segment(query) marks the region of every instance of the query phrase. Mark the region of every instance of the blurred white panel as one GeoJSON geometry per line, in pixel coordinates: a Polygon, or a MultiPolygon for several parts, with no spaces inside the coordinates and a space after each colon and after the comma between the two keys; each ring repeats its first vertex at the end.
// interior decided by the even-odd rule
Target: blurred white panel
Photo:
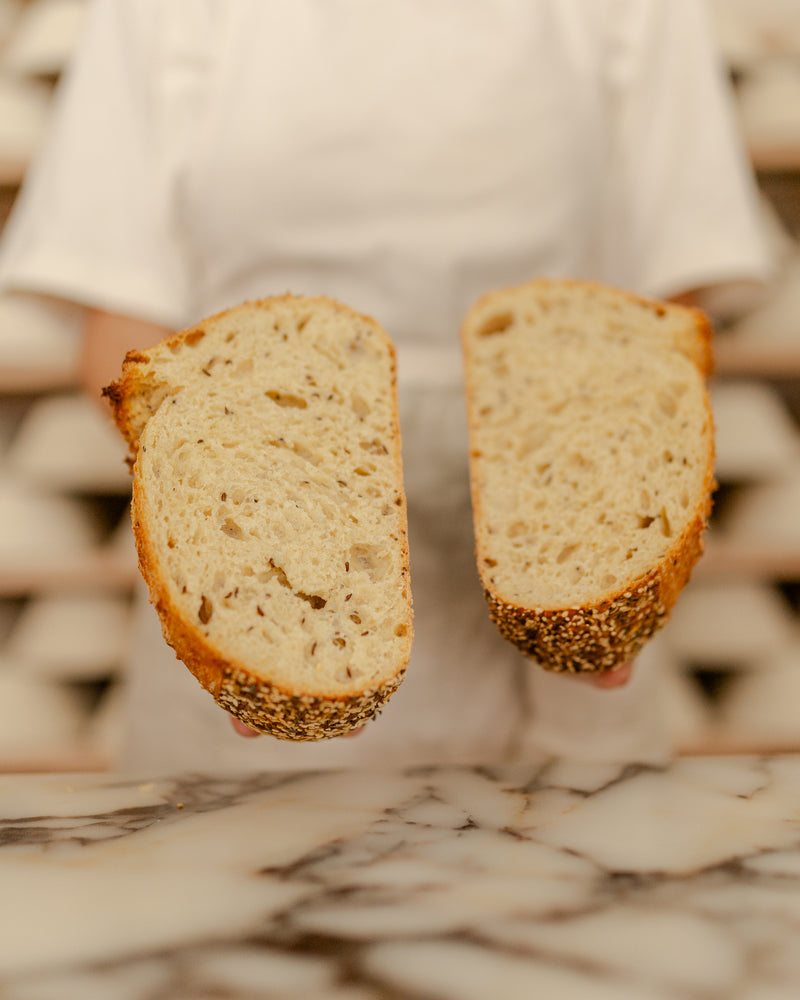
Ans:
{"type": "Polygon", "coordinates": [[[0,76],[0,167],[5,181],[21,180],[24,171],[37,153],[48,123],[51,103],[51,92],[48,87],[31,80],[0,76]]]}
{"type": "Polygon", "coordinates": [[[753,12],[748,10],[748,4],[743,0],[707,0],[711,14],[717,42],[723,60],[729,67],[741,71],[755,63],[764,53],[764,46],[759,32],[754,29],[753,12]]]}
{"type": "Polygon", "coordinates": [[[733,685],[721,708],[721,720],[726,729],[740,741],[758,741],[769,747],[787,746],[800,748],[800,713],[797,708],[800,703],[800,642],[796,642],[771,660],[765,660],[746,674],[733,685]]]}
{"type": "Polygon", "coordinates": [[[780,346],[800,349],[800,254],[795,253],[785,264],[766,298],[759,306],[747,314],[724,334],[725,342],[746,344],[754,348],[780,346]]]}
{"type": "Polygon", "coordinates": [[[120,555],[128,555],[135,561],[136,555],[134,539],[132,527],[130,507],[128,506],[120,518],[107,543],[110,550],[120,555]]]}
{"type": "Polygon", "coordinates": [[[800,462],[800,434],[789,411],[778,393],[766,383],[750,380],[718,382],[712,386],[711,397],[716,429],[716,473],[721,480],[783,479],[790,465],[800,462]]]}
{"type": "Polygon", "coordinates": [[[28,400],[17,397],[0,395],[0,467],[2,467],[4,457],[17,432],[29,404],[28,400]]]}
{"type": "Polygon", "coordinates": [[[92,715],[87,730],[87,750],[109,762],[109,766],[113,768],[120,755],[124,723],[125,699],[124,682],[118,682],[109,686],[92,715]]]}
{"type": "Polygon", "coordinates": [[[82,28],[87,5],[86,0],[31,0],[25,6],[12,31],[2,62],[3,69],[17,74],[54,76],[60,74],[66,66],[73,53],[82,28]]]}
{"type": "MultiPolygon", "coordinates": [[[[22,0],[0,0],[0,54],[8,44],[17,26],[24,7],[22,0]]],[[[0,64],[3,62],[0,58],[0,64]]]]}
{"type": "Polygon", "coordinates": [[[707,0],[721,51],[730,66],[739,70],[746,69],[759,60],[776,55],[800,55],[800,13],[797,0],[707,0]]]}
{"type": "Polygon", "coordinates": [[[28,481],[46,489],[115,493],[126,493],[130,486],[130,477],[126,461],[127,447],[108,414],[104,413],[100,403],[80,394],[51,396],[38,400],[27,413],[8,452],[8,468],[28,481]]]}
{"type": "Polygon", "coordinates": [[[796,242],[771,200],[765,194],[759,193],[759,217],[761,230],[773,261],[779,265],[788,263],[790,258],[797,255],[799,250],[796,242]]]}
{"type": "Polygon", "coordinates": [[[778,592],[767,585],[755,582],[730,580],[723,582],[691,583],[680,596],[663,634],[666,641],[678,657],[693,663],[741,664],[757,660],[767,653],[779,650],[792,640],[796,628],[791,610],[778,592]]]}
{"type": "Polygon", "coordinates": [[[680,659],[671,648],[662,631],[650,641],[646,648],[646,655],[657,677],[657,695],[660,713],[669,736],[670,743],[680,748],[708,743],[713,722],[710,706],[697,686],[686,674],[680,659]]]}
{"type": "Polygon", "coordinates": [[[66,680],[85,680],[108,675],[117,670],[125,655],[130,631],[130,606],[126,598],[93,594],[64,595],[46,595],[32,600],[23,608],[9,637],[6,648],[9,655],[20,662],[28,674],[66,680]]]}
{"type": "Polygon", "coordinates": [[[730,500],[721,527],[728,538],[779,548],[785,547],[797,551],[800,546],[800,470],[794,469],[784,481],[755,485],[742,490],[730,500]]]}
{"type": "Polygon", "coordinates": [[[741,82],[738,89],[738,105],[741,127],[747,146],[760,155],[796,150],[800,145],[800,67],[796,58],[779,58],[760,62],[741,82]]]}
{"type": "Polygon", "coordinates": [[[9,634],[15,626],[18,619],[19,611],[17,602],[8,600],[0,600],[0,643],[5,643],[9,634]]]}
{"type": "Polygon", "coordinates": [[[28,758],[38,760],[53,756],[57,758],[66,749],[71,749],[81,737],[88,715],[78,694],[63,686],[37,678],[25,677],[14,664],[0,664],[0,764],[20,762],[28,758]]]}
{"type": "Polygon", "coordinates": [[[82,310],[43,296],[8,293],[0,296],[0,368],[34,372],[45,372],[58,380],[73,376],[77,373],[83,317],[82,310]]]}
{"type": "Polygon", "coordinates": [[[92,513],[86,505],[67,497],[49,494],[20,482],[18,478],[0,474],[0,567],[6,561],[17,563],[22,560],[36,560],[40,562],[49,558],[89,551],[98,542],[100,531],[92,513]]]}
{"type": "Polygon", "coordinates": [[[660,700],[671,740],[678,748],[695,747],[709,743],[712,739],[714,722],[710,708],[697,686],[690,677],[678,671],[666,672],[661,681],[660,700]]]}

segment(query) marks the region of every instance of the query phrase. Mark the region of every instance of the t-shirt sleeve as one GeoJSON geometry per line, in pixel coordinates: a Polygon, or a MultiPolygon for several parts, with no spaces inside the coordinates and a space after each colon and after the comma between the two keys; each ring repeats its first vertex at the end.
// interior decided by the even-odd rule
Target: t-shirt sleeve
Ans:
{"type": "Polygon", "coordinates": [[[45,293],[78,303],[175,327],[183,325],[186,316],[188,284],[186,261],[171,195],[172,186],[160,123],[156,89],[161,67],[158,44],[159,0],[139,0],[135,3],[101,0],[92,4],[81,41],[57,92],[50,127],[40,154],[29,170],[0,244],[0,289],[45,293]]]}
{"type": "Polygon", "coordinates": [[[644,294],[664,296],[696,287],[730,281],[767,279],[771,266],[760,228],[757,189],[737,125],[732,94],[718,54],[708,13],[701,0],[621,0],[610,5],[612,30],[608,83],[611,146],[606,230],[611,277],[644,294]]]}

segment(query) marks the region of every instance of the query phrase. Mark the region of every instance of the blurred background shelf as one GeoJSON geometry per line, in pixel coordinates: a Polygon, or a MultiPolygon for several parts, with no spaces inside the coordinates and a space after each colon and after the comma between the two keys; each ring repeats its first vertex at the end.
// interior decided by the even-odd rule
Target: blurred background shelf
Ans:
{"type": "Polygon", "coordinates": [[[800,319],[799,317],[797,343],[782,345],[770,344],[768,338],[764,337],[764,343],[739,343],[726,339],[724,335],[717,338],[714,347],[715,375],[749,375],[780,378],[800,378],[800,319]]]}
{"type": "Polygon", "coordinates": [[[54,591],[71,591],[93,589],[103,592],[116,591],[129,592],[135,587],[139,577],[135,558],[132,554],[110,551],[99,551],[86,554],[63,555],[45,558],[13,560],[6,558],[0,566],[0,598],[17,598],[36,593],[54,591]]]}
{"type": "Polygon", "coordinates": [[[66,369],[43,364],[35,367],[11,366],[0,366],[0,395],[35,395],[72,389],[77,385],[77,372],[73,369],[66,369]]]}
{"type": "Polygon", "coordinates": [[[702,580],[723,580],[735,577],[766,581],[791,581],[800,580],[800,547],[788,550],[777,546],[771,547],[761,544],[744,542],[736,539],[726,540],[709,539],[705,553],[695,569],[693,577],[702,580]]]}
{"type": "Polygon", "coordinates": [[[800,172],[800,146],[788,146],[781,148],[751,148],[749,155],[754,168],[757,173],[769,174],[774,173],[791,173],[800,172]]]}
{"type": "Polygon", "coordinates": [[[16,160],[5,158],[0,158],[0,186],[16,188],[20,186],[23,181],[27,167],[27,163],[22,160],[16,160]]]}

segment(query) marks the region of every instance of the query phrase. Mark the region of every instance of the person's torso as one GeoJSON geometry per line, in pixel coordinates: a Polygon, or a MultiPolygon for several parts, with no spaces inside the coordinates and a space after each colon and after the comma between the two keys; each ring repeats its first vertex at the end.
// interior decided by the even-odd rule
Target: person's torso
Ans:
{"type": "Polygon", "coordinates": [[[590,5],[576,0],[382,0],[296,0],[291,4],[227,2],[205,26],[214,33],[201,66],[167,65],[166,80],[184,78],[182,99],[174,102],[172,114],[190,118],[175,170],[181,220],[194,255],[197,316],[251,297],[285,292],[332,295],[377,318],[399,343],[451,342],[463,311],[477,295],[491,288],[540,275],[587,277],[597,275],[605,156],[601,68],[602,38],[590,5]]]}

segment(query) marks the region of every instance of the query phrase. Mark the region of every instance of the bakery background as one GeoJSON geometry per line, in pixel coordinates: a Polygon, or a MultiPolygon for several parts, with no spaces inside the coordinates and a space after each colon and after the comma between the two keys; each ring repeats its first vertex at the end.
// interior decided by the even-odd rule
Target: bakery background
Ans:
{"type": "MultiPolygon", "coordinates": [[[[708,0],[735,90],[742,129],[761,189],[763,225],[780,267],[764,297],[716,332],[716,373],[712,388],[717,430],[719,488],[706,554],[668,624],[653,647],[661,663],[665,704],[677,746],[688,753],[800,749],[800,513],[800,0],[708,0]]],[[[122,443],[96,403],[83,397],[75,382],[80,337],[75,315],[54,303],[48,308],[22,297],[0,296],[0,770],[102,769],[113,766],[120,685],[137,571],[127,512],[129,484],[122,443]]],[[[47,123],[52,94],[80,30],[86,0],[0,0],[0,228],[5,222],[47,123]]]]}

